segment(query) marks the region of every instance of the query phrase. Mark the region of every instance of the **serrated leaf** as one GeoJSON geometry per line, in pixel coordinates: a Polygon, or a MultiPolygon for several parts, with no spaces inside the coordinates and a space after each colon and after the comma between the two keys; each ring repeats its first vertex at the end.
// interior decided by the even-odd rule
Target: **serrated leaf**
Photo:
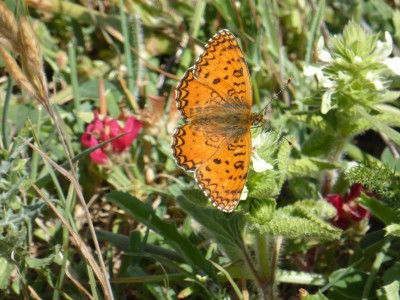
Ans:
{"type": "Polygon", "coordinates": [[[338,239],[342,231],[326,223],[310,212],[307,208],[303,208],[292,206],[288,206],[278,210],[271,221],[262,225],[256,224],[252,224],[249,230],[254,233],[259,234],[264,234],[274,236],[282,236],[288,238],[295,238],[310,237],[322,239],[338,239]]]}
{"type": "Polygon", "coordinates": [[[332,163],[326,160],[316,158],[308,157],[304,157],[296,160],[292,160],[290,164],[289,165],[289,172],[290,176],[300,176],[305,175],[310,176],[310,174],[319,172],[324,170],[328,170],[335,169],[340,167],[340,164],[338,164],[332,163]]]}
{"type": "Polygon", "coordinates": [[[291,149],[291,144],[290,146],[288,142],[282,141],[282,143],[280,147],[279,148],[277,155],[277,167],[280,172],[278,174],[277,186],[279,190],[280,191],[284,182],[286,179],[288,171],[289,160],[291,149]]]}
{"type": "Polygon", "coordinates": [[[180,207],[190,214],[194,219],[202,225],[207,234],[211,235],[226,252],[232,260],[241,259],[243,254],[242,251],[244,243],[243,244],[242,236],[245,225],[245,218],[241,213],[237,212],[230,214],[223,213],[223,212],[212,207],[200,206],[196,203],[203,202],[205,198],[202,192],[197,190],[193,190],[191,191],[185,191],[183,196],[177,197],[177,201],[180,207]]]}
{"type": "Polygon", "coordinates": [[[325,119],[320,115],[312,114],[314,115],[305,114],[301,114],[303,115],[295,115],[290,118],[297,122],[301,122],[307,125],[310,129],[317,130],[325,131],[329,130],[331,126],[327,123],[325,119]]]}
{"type": "Polygon", "coordinates": [[[264,225],[258,225],[258,224],[250,226],[249,231],[255,234],[267,235],[276,236],[281,236],[285,238],[309,238],[326,239],[330,240],[333,239],[337,239],[340,235],[340,230],[335,230],[325,231],[321,229],[319,224],[304,218],[295,217],[285,218],[281,218],[277,217],[272,220],[264,225]]]}
{"type": "Polygon", "coordinates": [[[35,218],[35,217],[43,208],[47,207],[47,204],[43,201],[42,201],[33,205],[25,206],[23,206],[19,212],[15,213],[14,213],[10,210],[8,210],[2,214],[2,219],[0,219],[0,228],[3,228],[7,226],[10,226],[15,229],[22,223],[23,223],[27,220],[31,220],[35,218]]]}
{"type": "Polygon", "coordinates": [[[326,154],[332,149],[336,142],[334,137],[330,135],[325,131],[317,130],[310,135],[307,140],[303,143],[301,151],[305,154],[311,156],[315,156],[322,155],[326,154]]]}
{"type": "Polygon", "coordinates": [[[292,207],[301,209],[306,210],[312,214],[324,220],[328,220],[331,219],[336,216],[337,212],[336,208],[326,201],[322,200],[314,200],[310,199],[308,200],[304,200],[298,201],[292,205],[294,206],[292,207]]]}
{"type": "Polygon", "coordinates": [[[13,149],[11,153],[8,158],[0,162],[0,177],[2,177],[7,174],[12,166],[14,161],[17,160],[20,154],[25,151],[26,147],[27,147],[26,144],[19,141],[17,145],[13,149]]]}
{"type": "Polygon", "coordinates": [[[322,286],[328,283],[327,277],[323,275],[319,274],[300,271],[284,270],[278,269],[276,272],[278,281],[283,283],[287,283],[301,285],[305,285],[322,286]]]}
{"type": "Polygon", "coordinates": [[[25,244],[26,233],[26,229],[24,228],[19,229],[21,230],[15,230],[8,232],[5,236],[1,235],[0,236],[0,257],[10,257],[11,253],[16,249],[21,246],[25,244]]]}

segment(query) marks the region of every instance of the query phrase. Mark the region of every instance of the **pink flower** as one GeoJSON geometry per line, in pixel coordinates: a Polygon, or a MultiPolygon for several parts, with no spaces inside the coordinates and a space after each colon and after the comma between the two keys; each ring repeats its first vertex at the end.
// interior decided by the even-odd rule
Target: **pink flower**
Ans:
{"type": "Polygon", "coordinates": [[[344,200],[339,194],[331,194],[327,195],[326,200],[334,206],[337,210],[337,214],[333,220],[333,223],[337,226],[343,229],[346,229],[359,222],[364,219],[368,219],[371,215],[369,211],[360,206],[355,200],[361,196],[361,192],[367,193],[362,184],[354,184],[351,188],[349,193],[344,194],[344,200]]]}
{"type": "Polygon", "coordinates": [[[90,153],[90,157],[95,164],[106,164],[110,155],[115,154],[119,154],[125,151],[129,148],[141,129],[142,123],[132,116],[127,118],[124,127],[121,127],[118,121],[107,116],[101,121],[97,111],[94,111],[95,119],[87,127],[81,138],[82,145],[88,148],[96,146],[101,143],[124,133],[129,133],[114,140],[110,143],[106,144],[90,153]]]}

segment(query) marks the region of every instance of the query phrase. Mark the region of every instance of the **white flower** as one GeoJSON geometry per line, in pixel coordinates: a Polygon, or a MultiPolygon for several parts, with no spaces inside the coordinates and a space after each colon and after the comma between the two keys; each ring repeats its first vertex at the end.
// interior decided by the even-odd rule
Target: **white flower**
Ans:
{"type": "Polygon", "coordinates": [[[332,106],[331,105],[331,97],[332,95],[335,91],[335,89],[329,89],[323,94],[322,98],[321,109],[321,113],[324,114],[328,113],[332,106]]]}
{"type": "Polygon", "coordinates": [[[252,155],[253,167],[256,172],[262,172],[273,169],[273,167],[272,165],[268,163],[259,156],[256,150],[252,152],[252,155]]]}
{"type": "MultiPolygon", "coordinates": [[[[327,91],[323,94],[322,98],[321,107],[321,112],[322,114],[326,114],[331,108],[331,96],[335,93],[337,85],[334,81],[330,80],[329,77],[325,76],[324,75],[322,71],[323,67],[319,68],[312,66],[306,66],[303,71],[303,73],[307,76],[313,76],[315,75],[323,87],[327,89],[327,91]]],[[[338,75],[343,77],[342,78],[342,79],[346,79],[350,77],[348,76],[343,73],[338,75]]]]}
{"type": "Polygon", "coordinates": [[[387,32],[385,32],[385,42],[379,41],[377,41],[376,47],[374,53],[376,56],[377,61],[380,61],[388,67],[391,71],[397,75],[400,75],[400,57],[396,57],[390,58],[389,57],[393,50],[393,41],[391,35],[387,32]]]}
{"type": "Polygon", "coordinates": [[[330,89],[336,87],[336,86],[335,82],[331,80],[327,77],[323,75],[322,71],[317,73],[317,77],[323,87],[326,88],[330,89]]]}
{"type": "Polygon", "coordinates": [[[381,80],[375,76],[374,75],[372,72],[368,72],[366,75],[366,79],[367,79],[373,83],[377,91],[383,90],[384,88],[383,84],[381,80]]]}
{"type": "Polygon", "coordinates": [[[246,200],[248,195],[248,189],[245,185],[244,187],[241,194],[240,199],[241,200],[246,200]]]}
{"type": "Polygon", "coordinates": [[[338,74],[338,78],[341,80],[346,81],[350,81],[352,79],[351,76],[347,75],[345,72],[341,71],[339,71],[338,74]]]}
{"type": "Polygon", "coordinates": [[[390,33],[386,32],[385,33],[385,42],[379,41],[378,39],[374,53],[375,57],[376,55],[377,60],[381,60],[382,61],[384,60],[392,53],[393,49],[393,42],[390,33]]]}
{"type": "Polygon", "coordinates": [[[319,59],[324,62],[332,62],[332,57],[329,52],[324,49],[324,41],[322,37],[320,37],[317,44],[317,51],[319,59]]]}
{"type": "Polygon", "coordinates": [[[253,147],[252,156],[253,167],[256,172],[262,172],[273,169],[273,166],[265,161],[265,160],[261,158],[257,152],[257,149],[266,142],[266,137],[262,134],[258,134],[254,139],[253,143],[253,147]]]}
{"type": "Polygon", "coordinates": [[[377,91],[383,90],[384,88],[384,87],[381,81],[377,79],[373,81],[373,83],[377,91]]]}
{"type": "Polygon", "coordinates": [[[316,76],[318,80],[324,88],[332,88],[336,86],[335,82],[330,80],[327,76],[324,76],[323,71],[322,73],[323,67],[320,68],[312,66],[305,66],[303,72],[305,76],[316,76]]]}
{"type": "Polygon", "coordinates": [[[362,62],[362,58],[359,56],[355,56],[353,60],[353,63],[361,63],[362,62]]]}
{"type": "Polygon", "coordinates": [[[305,76],[312,76],[316,75],[318,71],[321,71],[321,68],[316,67],[312,66],[305,66],[303,72],[305,76]]]}
{"type": "Polygon", "coordinates": [[[394,73],[397,75],[400,75],[400,57],[394,57],[392,58],[386,58],[383,63],[394,73]]]}

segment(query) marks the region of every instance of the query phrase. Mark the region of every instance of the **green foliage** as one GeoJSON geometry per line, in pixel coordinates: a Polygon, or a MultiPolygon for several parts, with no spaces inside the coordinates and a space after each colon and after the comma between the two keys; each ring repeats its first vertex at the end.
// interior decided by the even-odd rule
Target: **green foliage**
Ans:
{"type": "Polygon", "coordinates": [[[250,225],[250,232],[261,235],[280,236],[287,238],[305,238],[310,237],[320,239],[329,239],[327,240],[337,239],[340,237],[341,231],[333,227],[325,222],[324,219],[331,219],[336,213],[335,209],[327,203],[323,201],[309,201],[311,200],[298,202],[294,205],[290,205],[277,210],[272,219],[261,222],[261,220],[253,220],[253,222],[257,221],[257,223],[250,225]]]}
{"type": "Polygon", "coordinates": [[[125,193],[115,191],[107,195],[107,199],[113,202],[124,209],[124,210],[129,212],[137,219],[144,224],[164,237],[169,244],[192,265],[198,265],[202,271],[208,274],[213,274],[212,268],[196,248],[179,234],[174,224],[168,224],[159,219],[150,207],[137,199],[125,193]]]}
{"type": "Polygon", "coordinates": [[[396,171],[376,161],[369,161],[351,168],[346,174],[346,178],[351,184],[356,183],[361,183],[368,189],[379,195],[380,200],[385,203],[393,209],[400,210],[400,177],[398,176],[396,171]]]}

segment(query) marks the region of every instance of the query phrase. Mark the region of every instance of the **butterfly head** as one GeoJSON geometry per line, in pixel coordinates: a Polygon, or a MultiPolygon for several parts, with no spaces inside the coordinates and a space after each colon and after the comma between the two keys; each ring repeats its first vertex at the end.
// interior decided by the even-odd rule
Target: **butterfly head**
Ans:
{"type": "Polygon", "coordinates": [[[252,124],[253,126],[257,126],[261,124],[264,120],[264,115],[261,113],[253,113],[252,118],[252,124]]]}

